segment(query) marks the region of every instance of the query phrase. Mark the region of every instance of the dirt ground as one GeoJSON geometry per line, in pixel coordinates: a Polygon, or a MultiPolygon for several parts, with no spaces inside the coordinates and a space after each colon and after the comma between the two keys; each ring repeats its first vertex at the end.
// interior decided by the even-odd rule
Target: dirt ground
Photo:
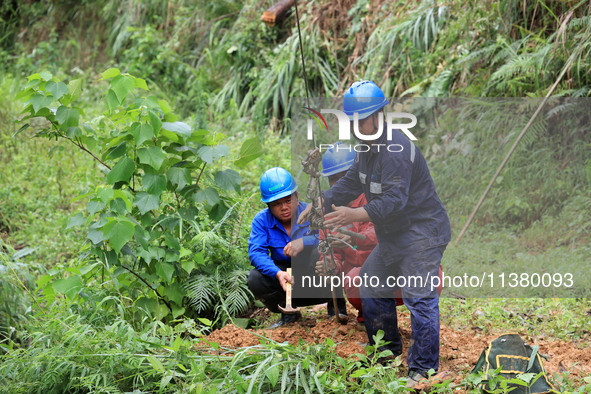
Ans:
{"type": "MultiPolygon", "coordinates": [[[[288,341],[294,345],[301,341],[312,344],[324,342],[326,338],[331,338],[336,344],[336,353],[345,359],[358,353],[365,354],[364,347],[368,341],[366,333],[357,327],[356,311],[349,310],[349,324],[341,325],[329,320],[320,307],[306,309],[302,319],[295,323],[272,330],[268,329],[245,330],[230,324],[219,330],[212,332],[207,339],[217,343],[226,348],[239,348],[260,344],[262,339],[252,333],[280,342],[288,341]]],[[[442,324],[440,335],[441,340],[440,357],[440,373],[445,380],[454,377],[458,384],[474,366],[484,348],[494,339],[504,333],[500,331],[494,335],[484,335],[476,329],[455,329],[442,324]]],[[[566,371],[570,371],[570,377],[578,381],[587,376],[591,376],[591,349],[587,341],[557,341],[521,335],[528,344],[541,346],[539,352],[549,358],[543,363],[550,378],[555,373],[561,374],[566,371]]],[[[399,327],[406,352],[410,336],[410,316],[408,311],[399,312],[399,327]]]]}

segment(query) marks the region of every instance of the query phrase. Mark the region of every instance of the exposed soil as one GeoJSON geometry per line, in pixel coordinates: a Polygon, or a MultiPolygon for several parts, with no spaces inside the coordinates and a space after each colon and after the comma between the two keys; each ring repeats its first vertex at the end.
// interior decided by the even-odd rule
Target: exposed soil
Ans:
{"type": "MultiPolygon", "coordinates": [[[[260,336],[279,342],[289,341],[292,346],[302,341],[312,344],[324,342],[329,337],[336,343],[336,353],[342,357],[353,357],[358,353],[365,354],[364,348],[368,340],[365,331],[357,327],[355,310],[350,310],[348,324],[340,325],[331,320],[316,307],[307,309],[302,319],[295,323],[275,329],[258,329],[246,330],[230,324],[219,330],[213,332],[207,337],[208,341],[216,342],[225,348],[234,349],[260,344],[263,340],[260,336]]],[[[484,335],[476,329],[456,329],[441,324],[440,373],[444,379],[453,378],[458,384],[474,366],[484,348],[494,339],[505,332],[500,331],[495,335],[484,335]]],[[[552,377],[554,373],[561,374],[568,370],[572,379],[578,380],[591,375],[591,349],[588,341],[555,341],[544,338],[534,338],[522,335],[525,341],[532,345],[540,345],[540,353],[549,357],[544,363],[548,376],[552,377]]],[[[405,352],[410,338],[410,316],[408,312],[399,312],[399,328],[403,341],[405,352]]]]}

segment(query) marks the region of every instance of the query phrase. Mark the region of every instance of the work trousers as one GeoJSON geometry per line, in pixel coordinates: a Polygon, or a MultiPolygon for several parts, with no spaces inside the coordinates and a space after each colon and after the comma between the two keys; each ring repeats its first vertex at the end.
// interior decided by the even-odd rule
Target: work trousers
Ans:
{"type": "Polygon", "coordinates": [[[402,342],[398,331],[396,301],[393,296],[395,288],[400,288],[404,303],[410,311],[412,332],[408,350],[407,363],[409,369],[424,374],[430,369],[439,370],[439,332],[440,328],[438,292],[436,288],[431,288],[431,278],[438,275],[445,245],[431,248],[401,257],[390,264],[385,264],[380,255],[379,244],[372,252],[361,269],[360,276],[368,278],[360,289],[364,320],[370,345],[375,345],[374,336],[382,329],[384,333],[383,340],[389,342],[379,350],[391,350],[394,355],[402,355],[402,342]]]}
{"type": "MultiPolygon", "coordinates": [[[[305,289],[301,287],[301,277],[307,275],[311,276],[315,275],[315,263],[319,258],[318,250],[310,248],[303,251],[296,257],[292,259],[292,264],[293,274],[296,282],[293,287],[293,295],[292,304],[294,307],[314,305],[325,303],[331,296],[330,289],[326,288],[307,288],[305,289]]],[[[256,269],[250,271],[247,282],[248,286],[255,298],[260,299],[271,312],[280,313],[279,306],[285,307],[286,298],[286,294],[280,285],[277,278],[264,275],[256,269]]],[[[276,263],[281,270],[285,270],[291,265],[287,264],[276,263]]]]}

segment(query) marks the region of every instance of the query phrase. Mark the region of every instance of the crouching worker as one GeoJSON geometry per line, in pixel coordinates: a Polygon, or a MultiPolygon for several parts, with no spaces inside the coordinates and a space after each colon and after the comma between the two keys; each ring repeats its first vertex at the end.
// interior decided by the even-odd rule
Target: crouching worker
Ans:
{"type": "MultiPolygon", "coordinates": [[[[334,262],[328,260],[326,265],[330,274],[339,276],[344,272],[346,279],[343,286],[347,299],[358,311],[357,321],[363,324],[362,306],[358,287],[355,283],[364,262],[378,243],[373,224],[367,220],[366,222],[354,222],[344,229],[363,235],[366,239],[359,239],[339,233],[328,232],[329,234],[339,240],[332,243],[335,258],[334,262]]],[[[321,175],[327,177],[331,187],[346,174],[347,170],[354,164],[356,153],[351,146],[339,142],[325,152],[322,158],[323,169],[321,175]]],[[[347,204],[348,207],[355,208],[363,207],[367,202],[365,195],[361,193],[357,198],[347,204]]],[[[325,266],[322,255],[316,265],[316,272],[320,275],[325,274],[325,266]]],[[[345,302],[339,302],[339,313],[346,313],[345,302]]],[[[332,301],[328,302],[329,309],[332,301]]],[[[323,233],[319,237],[323,239],[323,233]]]]}
{"type": "MultiPolygon", "coordinates": [[[[312,255],[317,255],[316,249],[318,245],[317,233],[309,230],[309,221],[299,225],[294,222],[297,217],[308,205],[298,200],[297,185],[288,171],[279,167],[274,167],[266,171],[261,178],[260,187],[262,201],[267,204],[267,208],[257,213],[253,220],[249,243],[249,258],[255,269],[251,270],[248,279],[248,286],[255,297],[261,300],[271,312],[280,313],[279,306],[285,307],[286,299],[286,287],[288,282],[293,284],[293,278],[286,272],[287,268],[292,266],[292,258],[297,268],[298,275],[314,275],[314,263],[318,259],[312,255]]],[[[304,298],[299,298],[294,288],[293,306],[313,305],[326,302],[326,295],[322,298],[313,298],[309,292],[304,298]]],[[[275,328],[299,320],[300,314],[282,314],[280,318],[271,328],[275,328]]]]}

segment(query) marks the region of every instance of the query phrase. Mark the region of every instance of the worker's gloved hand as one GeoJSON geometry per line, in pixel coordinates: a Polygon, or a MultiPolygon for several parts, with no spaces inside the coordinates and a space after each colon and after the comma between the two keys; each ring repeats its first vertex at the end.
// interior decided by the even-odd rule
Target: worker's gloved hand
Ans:
{"type": "Polygon", "coordinates": [[[338,274],[338,267],[336,263],[329,257],[326,262],[326,269],[325,267],[324,260],[320,260],[316,262],[315,269],[316,274],[321,276],[334,275],[338,274]],[[328,273],[327,271],[328,268],[328,273]]]}
{"type": "Polygon", "coordinates": [[[335,239],[332,244],[332,247],[336,249],[344,249],[350,246],[346,244],[352,244],[352,237],[348,235],[339,233],[332,234],[335,239]]]}

